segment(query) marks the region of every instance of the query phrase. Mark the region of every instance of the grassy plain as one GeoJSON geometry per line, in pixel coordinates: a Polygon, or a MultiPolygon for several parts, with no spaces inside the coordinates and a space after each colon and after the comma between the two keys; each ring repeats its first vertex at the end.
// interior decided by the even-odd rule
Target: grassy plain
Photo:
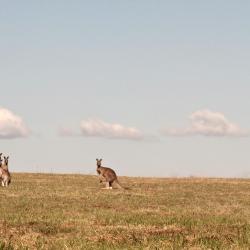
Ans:
{"type": "Polygon", "coordinates": [[[164,179],[148,178],[137,178],[121,177],[120,182],[130,190],[101,190],[97,176],[40,174],[13,174],[11,185],[7,188],[0,187],[0,249],[117,249],[250,249],[250,179],[216,179],[194,178],[168,178],[164,179]]]}

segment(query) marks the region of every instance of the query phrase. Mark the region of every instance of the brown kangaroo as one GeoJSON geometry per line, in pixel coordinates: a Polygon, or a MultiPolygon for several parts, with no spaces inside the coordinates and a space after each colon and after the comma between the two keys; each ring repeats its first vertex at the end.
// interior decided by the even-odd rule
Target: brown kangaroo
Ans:
{"type": "MultiPolygon", "coordinates": [[[[2,185],[3,186],[7,187],[11,182],[11,176],[8,169],[8,164],[9,156],[7,157],[4,156],[4,162],[2,165],[2,159],[0,160],[1,164],[0,169],[0,178],[2,185]]],[[[0,153],[0,159],[1,157],[2,153],[1,155],[0,153]]]]}
{"type": "Polygon", "coordinates": [[[102,189],[112,189],[112,186],[115,181],[117,187],[122,189],[123,188],[120,184],[118,180],[117,176],[114,170],[110,168],[102,166],[102,159],[96,159],[97,163],[97,168],[96,170],[99,176],[100,183],[101,182],[106,182],[106,187],[102,189]]]}
{"type": "Polygon", "coordinates": [[[0,153],[0,168],[2,165],[2,153],[0,153]]]}

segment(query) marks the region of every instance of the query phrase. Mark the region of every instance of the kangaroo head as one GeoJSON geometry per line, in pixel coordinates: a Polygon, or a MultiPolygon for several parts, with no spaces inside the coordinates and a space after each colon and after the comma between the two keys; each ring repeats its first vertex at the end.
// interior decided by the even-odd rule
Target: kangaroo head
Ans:
{"type": "Polygon", "coordinates": [[[102,159],[96,159],[97,163],[97,167],[101,167],[102,163],[102,159]]]}
{"type": "Polygon", "coordinates": [[[4,155],[4,162],[7,167],[8,165],[9,156],[5,157],[4,155]]]}

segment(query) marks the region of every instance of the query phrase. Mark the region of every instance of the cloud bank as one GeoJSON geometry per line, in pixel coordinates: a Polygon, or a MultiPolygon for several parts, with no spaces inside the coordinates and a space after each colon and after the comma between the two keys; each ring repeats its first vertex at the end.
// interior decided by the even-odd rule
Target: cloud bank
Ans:
{"type": "Polygon", "coordinates": [[[133,127],[126,127],[120,124],[116,123],[108,123],[103,121],[99,119],[89,119],[81,122],[80,129],[81,127],[81,132],[83,136],[98,137],[108,138],[113,139],[123,139],[138,140],[143,139],[143,135],[142,132],[137,129],[133,127]]]}
{"type": "Polygon", "coordinates": [[[224,114],[217,112],[213,112],[209,110],[200,110],[191,114],[189,118],[190,122],[189,126],[185,128],[178,128],[166,129],[162,130],[162,133],[167,136],[189,136],[193,135],[212,136],[224,136],[233,137],[250,136],[249,131],[246,131],[236,124],[230,121],[226,118],[224,114]]]}
{"type": "Polygon", "coordinates": [[[23,121],[22,118],[14,114],[14,113],[7,109],[3,108],[0,107],[0,139],[10,139],[22,137],[27,137],[30,133],[29,129],[28,128],[23,121]]]}

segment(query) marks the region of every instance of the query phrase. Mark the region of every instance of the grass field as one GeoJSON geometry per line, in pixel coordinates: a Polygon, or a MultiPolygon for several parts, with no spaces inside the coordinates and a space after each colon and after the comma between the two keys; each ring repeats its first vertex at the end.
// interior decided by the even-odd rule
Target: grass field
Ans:
{"type": "Polygon", "coordinates": [[[39,174],[13,174],[12,183],[8,188],[0,188],[0,249],[250,249],[250,179],[210,179],[188,178],[179,179],[169,178],[164,179],[148,178],[135,178],[121,177],[120,182],[130,190],[102,190],[96,176],[39,174]]]}

